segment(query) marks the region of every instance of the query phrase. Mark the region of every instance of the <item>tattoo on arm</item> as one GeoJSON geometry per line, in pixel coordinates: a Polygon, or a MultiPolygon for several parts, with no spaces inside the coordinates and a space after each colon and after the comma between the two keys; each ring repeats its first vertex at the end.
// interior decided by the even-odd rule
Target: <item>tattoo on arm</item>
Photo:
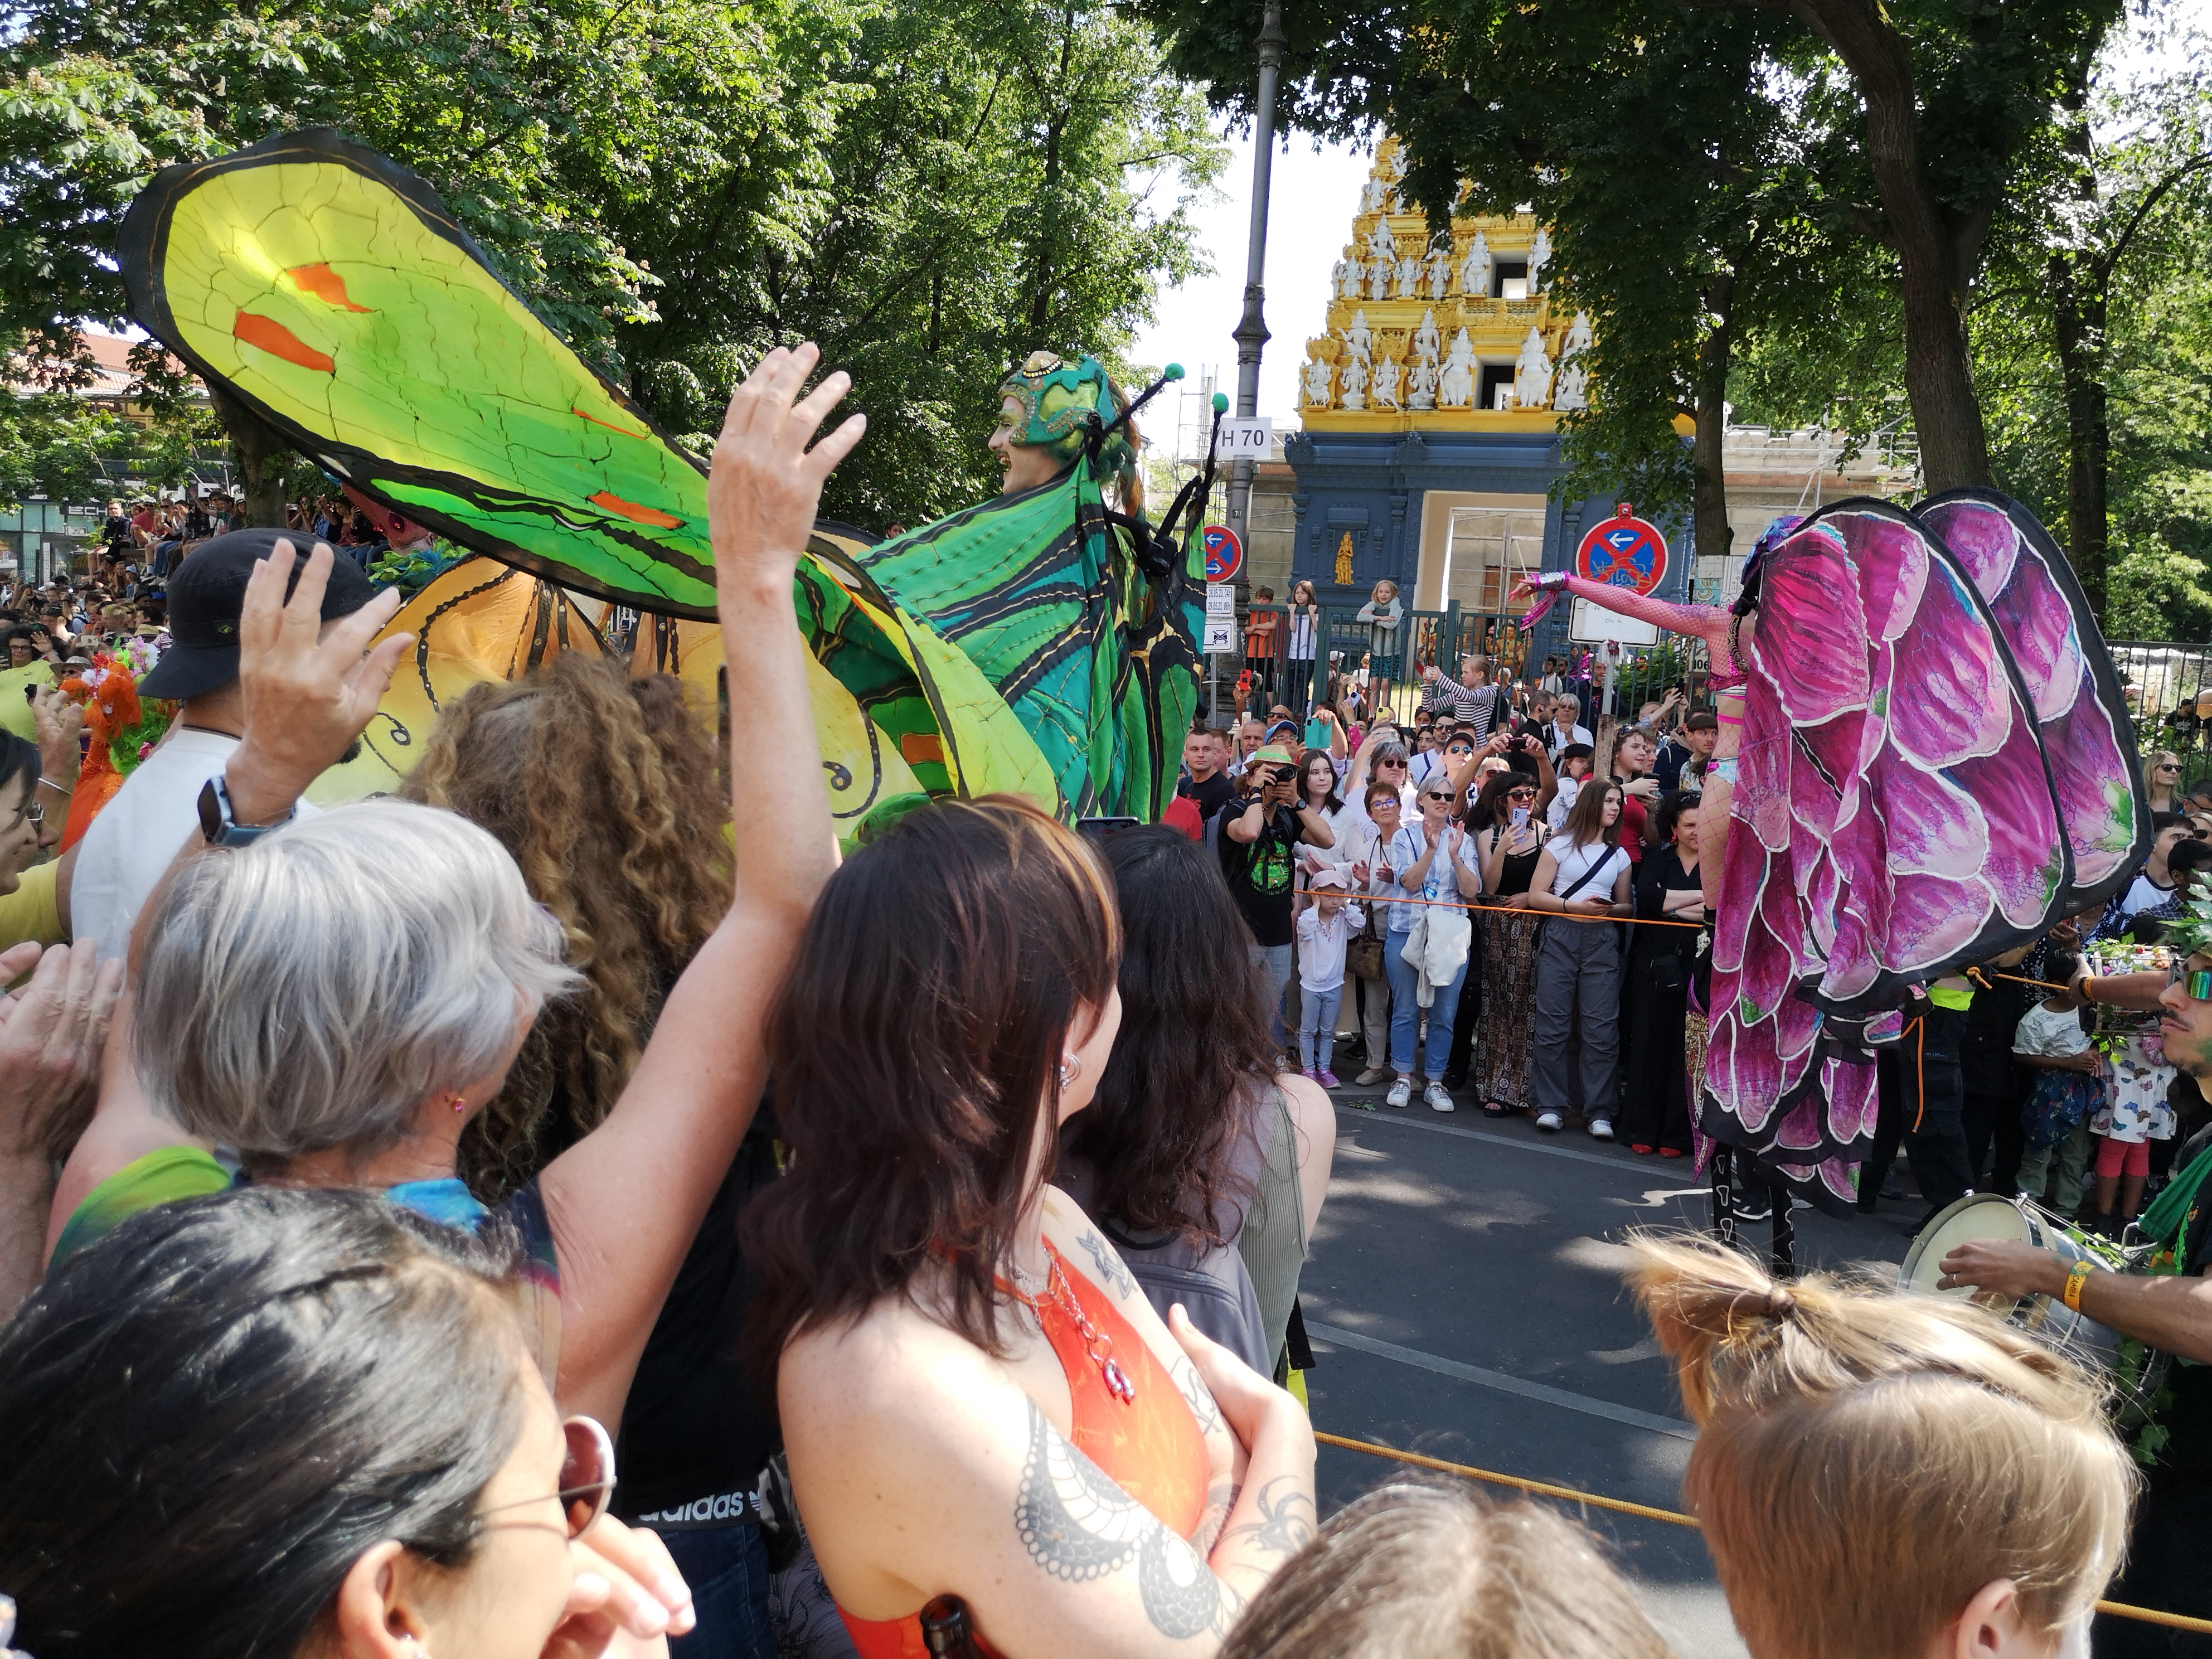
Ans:
{"type": "Polygon", "coordinates": [[[1118,1294],[1126,1297],[1138,1294],[1133,1279],[1116,1251],[1093,1230],[1086,1229],[1078,1238],[1077,1243],[1092,1260],[1101,1279],[1118,1294]]]}
{"type": "Polygon", "coordinates": [[[1017,1531],[1031,1560],[1063,1583],[1091,1583],[1107,1577],[1135,1562],[1140,1601],[1152,1626],[1170,1638],[1185,1639],[1211,1632],[1223,1634],[1242,1608],[1242,1600],[1216,1578],[1202,1559],[1055,1431],[1033,1401],[1029,1403],[1029,1443],[1013,1516],[1017,1531]]]}
{"type": "Polygon", "coordinates": [[[1268,1483],[1255,1494],[1255,1504],[1261,1518],[1232,1529],[1223,1540],[1227,1545],[1255,1548],[1279,1560],[1295,1553],[1316,1535],[1316,1509],[1313,1499],[1297,1489],[1294,1479],[1285,1475],[1268,1483]]]}
{"type": "Polygon", "coordinates": [[[1222,1424],[1218,1406],[1195,1366],[1185,1357],[1174,1366],[1172,1372],[1179,1389],[1197,1422],[1202,1434],[1212,1435],[1222,1424]]]}

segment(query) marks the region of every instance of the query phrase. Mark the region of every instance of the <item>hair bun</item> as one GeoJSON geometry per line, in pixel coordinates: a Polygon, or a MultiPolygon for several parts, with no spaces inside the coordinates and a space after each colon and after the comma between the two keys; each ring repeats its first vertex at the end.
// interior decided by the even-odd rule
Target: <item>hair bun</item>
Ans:
{"type": "Polygon", "coordinates": [[[1765,1310],[1769,1316],[1778,1320],[1786,1320],[1793,1314],[1799,1304],[1792,1290],[1778,1282],[1768,1290],[1765,1300],[1765,1310]]]}

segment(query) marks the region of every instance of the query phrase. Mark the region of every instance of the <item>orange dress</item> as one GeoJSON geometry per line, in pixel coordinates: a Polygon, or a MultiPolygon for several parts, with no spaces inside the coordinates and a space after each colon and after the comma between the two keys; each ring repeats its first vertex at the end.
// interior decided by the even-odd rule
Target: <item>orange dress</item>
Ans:
{"type": "MultiPolygon", "coordinates": [[[[1169,1371],[1109,1297],[1071,1269],[1048,1239],[1044,1246],[1074,1303],[1097,1333],[1111,1340],[1111,1355],[1134,1389],[1126,1401],[1109,1388],[1072,1314],[1054,1298],[1035,1303],[1046,1339],[1060,1363],[1072,1394],[1072,1429],[1067,1439],[1128,1495],[1187,1541],[1194,1535],[1204,1516],[1212,1471],[1207,1446],[1195,1417],[1169,1371]]],[[[861,1659],[928,1659],[918,1612],[894,1620],[863,1620],[840,1611],[861,1659]]]]}

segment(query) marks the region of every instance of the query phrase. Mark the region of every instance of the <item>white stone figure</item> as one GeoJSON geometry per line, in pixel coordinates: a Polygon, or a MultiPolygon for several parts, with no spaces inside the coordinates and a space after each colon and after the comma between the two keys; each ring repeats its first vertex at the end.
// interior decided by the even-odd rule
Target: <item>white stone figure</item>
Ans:
{"type": "Polygon", "coordinates": [[[1514,385],[1515,403],[1517,407],[1531,409],[1543,408],[1549,400],[1553,368],[1539,330],[1531,326],[1516,362],[1514,385]]]}
{"type": "Polygon", "coordinates": [[[1438,374],[1434,355],[1425,354],[1417,356],[1409,374],[1409,407],[1415,410],[1428,410],[1435,409],[1438,374]]]}
{"type": "Polygon", "coordinates": [[[1389,165],[1391,178],[1402,181],[1409,169],[1409,163],[1405,148],[1401,143],[1393,150],[1389,165]]]}
{"type": "Polygon", "coordinates": [[[1364,264],[1358,258],[1349,257],[1340,263],[1337,291],[1340,298],[1357,300],[1361,297],[1365,270],[1364,264]]]}
{"type": "Polygon", "coordinates": [[[1442,355],[1443,344],[1433,309],[1426,309],[1419,326],[1413,337],[1413,344],[1416,356],[1434,360],[1442,355]]]}
{"type": "Polygon", "coordinates": [[[1390,260],[1377,258],[1368,264],[1368,286],[1367,297],[1370,300],[1379,301],[1389,298],[1392,278],[1395,273],[1395,264],[1390,260]]]}
{"type": "Polygon", "coordinates": [[[1324,359],[1316,357],[1309,361],[1304,372],[1304,398],[1308,406],[1325,408],[1329,405],[1331,399],[1331,365],[1324,359]]]}
{"type": "Polygon", "coordinates": [[[1331,275],[1332,294],[1341,294],[1345,285],[1347,267],[1351,262],[1348,258],[1340,257],[1334,264],[1331,275]]]}
{"type": "Polygon", "coordinates": [[[1377,212],[1382,210],[1388,187],[1384,180],[1378,176],[1370,178],[1363,187],[1360,211],[1364,212],[1377,212]]]}
{"type": "Polygon", "coordinates": [[[1351,325],[1340,333],[1351,358],[1364,362],[1371,362],[1370,353],[1372,338],[1363,309],[1355,311],[1351,325]]]}
{"type": "Polygon", "coordinates": [[[1489,297],[1492,258],[1484,232],[1478,230],[1461,268],[1461,292],[1464,296],[1489,297]]]}
{"type": "Polygon", "coordinates": [[[1389,191],[1388,198],[1389,211],[1392,213],[1404,213],[1408,211],[1402,191],[1395,186],[1389,191]]]}
{"type": "Polygon", "coordinates": [[[1437,394],[1441,406],[1447,408],[1466,408],[1471,404],[1475,392],[1476,378],[1474,349],[1468,331],[1464,326],[1458,331],[1438,380],[1437,394]]]}
{"type": "Polygon", "coordinates": [[[1358,410],[1364,408],[1366,401],[1364,392],[1369,382],[1369,373],[1366,364],[1361,358],[1352,357],[1344,363],[1341,374],[1341,406],[1347,410],[1358,410]]]}
{"type": "Polygon", "coordinates": [[[1370,235],[1368,246],[1370,257],[1375,260],[1387,262],[1395,268],[1397,253],[1397,248],[1386,217],[1379,221],[1370,235]]]}
{"type": "Polygon", "coordinates": [[[1587,409],[1588,372],[1582,357],[1594,344],[1594,334],[1587,312],[1578,311],[1563,344],[1553,402],[1553,410],[1563,412],[1587,409]]]}
{"type": "Polygon", "coordinates": [[[1401,410],[1400,390],[1402,372],[1395,357],[1386,355],[1375,373],[1373,382],[1374,401],[1378,408],[1401,410]]]}
{"type": "Polygon", "coordinates": [[[1431,250],[1428,257],[1426,268],[1428,298],[1437,302],[1443,301],[1449,293],[1451,271],[1448,242],[1431,250]]]}
{"type": "Polygon", "coordinates": [[[1541,291],[1541,270],[1551,258],[1553,251],[1547,230],[1540,225],[1536,232],[1528,258],[1528,291],[1532,297],[1541,291]]]}
{"type": "Polygon", "coordinates": [[[1410,252],[1402,256],[1397,264],[1397,295],[1401,298],[1419,298],[1422,267],[1410,252]]]}

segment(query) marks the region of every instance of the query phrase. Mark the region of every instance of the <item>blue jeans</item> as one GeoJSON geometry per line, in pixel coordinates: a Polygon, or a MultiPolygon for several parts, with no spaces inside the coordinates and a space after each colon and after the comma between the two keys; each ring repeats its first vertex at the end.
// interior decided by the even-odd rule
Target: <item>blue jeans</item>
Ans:
{"type": "MultiPolygon", "coordinates": [[[[1416,1037],[1423,1012],[1418,1005],[1419,970],[1402,957],[1410,933],[1393,928],[1388,932],[1384,951],[1386,972],[1391,989],[1390,1064],[1401,1079],[1413,1076],[1416,1037]]],[[[1425,1012],[1428,1023],[1422,1075],[1432,1082],[1440,1080],[1446,1068],[1459,1000],[1466,976],[1467,963],[1463,957],[1451,981],[1434,987],[1434,1002],[1425,1012]]]]}
{"type": "Polygon", "coordinates": [[[1283,1014],[1286,989],[1293,968],[1293,945],[1287,943],[1278,946],[1249,945],[1251,959],[1261,975],[1262,1006],[1269,1022],[1270,1039],[1277,1053],[1286,1052],[1287,1045],[1283,1014]]]}
{"type": "Polygon", "coordinates": [[[671,1530],[659,1534],[692,1593],[697,1623],[690,1633],[670,1639],[671,1659],[775,1659],[776,1646],[769,1613],[769,1565],[765,1544],[757,1526],[731,1526],[671,1530]]]}
{"type": "Polygon", "coordinates": [[[1342,981],[1326,990],[1317,990],[1302,984],[1297,1037],[1301,1066],[1310,1073],[1330,1070],[1336,1024],[1342,1000],[1342,981]]]}

